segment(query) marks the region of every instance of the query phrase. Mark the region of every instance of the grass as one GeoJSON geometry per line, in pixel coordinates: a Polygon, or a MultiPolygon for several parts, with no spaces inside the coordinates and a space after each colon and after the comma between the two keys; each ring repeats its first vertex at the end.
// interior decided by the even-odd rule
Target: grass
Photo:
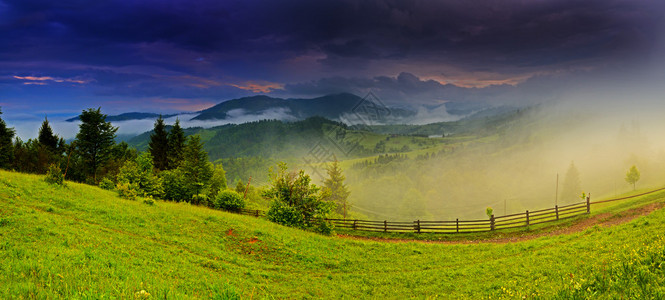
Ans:
{"type": "MultiPolygon", "coordinates": [[[[261,219],[222,212],[180,203],[156,201],[155,205],[120,199],[113,193],[89,186],[68,182],[66,187],[50,186],[39,176],[0,171],[0,298],[214,298],[223,299],[246,298],[494,298],[607,298],[646,297],[661,298],[665,296],[663,269],[665,210],[660,210],[622,225],[610,227],[592,227],[577,233],[506,244],[462,244],[384,243],[322,236],[276,225],[261,219]]],[[[638,198],[634,201],[665,201],[662,195],[638,198]]]]}

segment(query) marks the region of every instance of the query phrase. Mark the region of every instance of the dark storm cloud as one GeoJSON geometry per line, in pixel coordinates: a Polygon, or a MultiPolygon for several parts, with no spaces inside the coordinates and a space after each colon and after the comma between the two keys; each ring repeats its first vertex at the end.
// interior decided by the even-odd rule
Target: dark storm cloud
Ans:
{"type": "Polygon", "coordinates": [[[147,0],[141,1],[119,0],[0,0],[0,74],[6,97],[16,99],[33,95],[37,102],[51,85],[66,99],[68,93],[80,97],[163,97],[220,100],[272,90],[284,96],[361,90],[375,88],[395,94],[394,99],[441,100],[449,97],[466,98],[472,90],[474,95],[487,95],[511,88],[494,86],[476,90],[456,87],[456,76],[471,81],[484,76],[492,84],[520,82],[537,75],[638,61],[647,56],[662,33],[661,20],[664,11],[662,1],[600,0],[481,1],[301,0],[229,0],[147,0]],[[63,81],[43,81],[44,87],[22,86],[31,82],[16,80],[12,76],[53,77],[63,81]],[[84,78],[86,83],[76,84],[66,81],[84,78]],[[447,80],[425,80],[439,76],[447,80]],[[277,89],[287,83],[283,92],[277,89]]]}

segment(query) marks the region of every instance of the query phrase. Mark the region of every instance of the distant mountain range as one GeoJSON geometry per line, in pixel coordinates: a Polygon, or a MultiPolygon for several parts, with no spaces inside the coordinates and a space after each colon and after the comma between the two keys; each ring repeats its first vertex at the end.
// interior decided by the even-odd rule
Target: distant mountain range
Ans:
{"type": "MultiPolygon", "coordinates": [[[[132,112],[128,112],[130,113],[125,113],[117,115],[107,116],[106,121],[112,122],[117,121],[139,120],[148,119],[157,119],[161,114],[152,113],[132,112]]],[[[77,116],[66,120],[68,122],[74,122],[79,120],[81,116],[77,116]]],[[[177,115],[175,114],[169,114],[161,116],[164,118],[168,118],[177,115]]]]}
{"type": "MultiPolygon", "coordinates": [[[[370,97],[363,98],[350,93],[340,93],[314,98],[294,98],[288,99],[278,98],[262,95],[239,98],[225,101],[207,109],[193,113],[194,117],[190,120],[208,121],[213,120],[239,120],[252,119],[256,120],[261,119],[303,120],[315,116],[322,117],[332,120],[347,120],[353,123],[357,121],[360,115],[364,114],[369,115],[375,113],[381,114],[382,123],[398,123],[402,120],[412,120],[417,116],[417,112],[408,108],[386,106],[377,99],[370,97]]],[[[475,102],[449,102],[435,106],[426,108],[431,111],[440,110],[455,116],[465,116],[490,107],[487,103],[475,102]]],[[[159,117],[158,113],[131,112],[118,115],[107,116],[107,121],[126,121],[131,120],[154,119],[159,117]]],[[[79,120],[79,116],[66,120],[73,123],[79,120]]],[[[163,119],[175,116],[176,114],[162,115],[163,119]]]]}

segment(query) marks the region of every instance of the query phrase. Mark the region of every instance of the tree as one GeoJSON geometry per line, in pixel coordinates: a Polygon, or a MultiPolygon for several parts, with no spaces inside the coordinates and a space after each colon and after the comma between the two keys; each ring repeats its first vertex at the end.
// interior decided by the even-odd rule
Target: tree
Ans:
{"type": "Polygon", "coordinates": [[[178,118],[168,134],[168,146],[169,150],[167,155],[168,163],[168,169],[173,169],[177,168],[180,164],[183,158],[183,154],[186,140],[184,132],[180,126],[178,118]]]}
{"type": "Polygon", "coordinates": [[[55,153],[58,146],[59,140],[57,136],[53,133],[52,129],[49,124],[47,117],[46,116],[39,131],[38,139],[39,143],[43,145],[53,152],[55,153]]]}
{"type": "MultiPolygon", "coordinates": [[[[12,162],[14,157],[14,153],[12,141],[14,137],[15,132],[13,128],[8,128],[4,120],[0,117],[0,168],[8,168],[12,162]]],[[[2,115],[2,111],[0,109],[0,115],[2,115]]]]}
{"type": "Polygon", "coordinates": [[[207,195],[209,199],[215,199],[220,191],[227,189],[227,180],[225,175],[225,171],[221,163],[214,166],[213,174],[210,180],[209,179],[208,190],[207,195]]]}
{"type": "Polygon", "coordinates": [[[158,197],[162,197],[164,193],[162,179],[155,175],[153,169],[153,159],[149,152],[144,152],[133,161],[126,161],[120,169],[119,173],[117,176],[117,189],[121,196],[127,198],[132,199],[136,196],[141,196],[145,197],[149,196],[158,197]]]}
{"type": "Polygon", "coordinates": [[[640,173],[636,167],[637,166],[633,165],[626,174],[625,181],[626,179],[626,182],[633,185],[633,189],[635,190],[635,186],[637,181],[639,181],[640,177],[640,173]]]}
{"type": "Polygon", "coordinates": [[[76,137],[76,147],[83,161],[87,167],[86,174],[88,177],[92,176],[93,181],[97,183],[97,170],[109,159],[112,147],[114,144],[115,134],[118,128],[112,126],[110,122],[106,122],[106,115],[101,113],[101,108],[93,109],[91,108],[83,111],[79,117],[81,122],[79,131],[76,137]]]}
{"type": "Polygon", "coordinates": [[[179,168],[182,169],[186,179],[188,188],[194,195],[198,195],[213,175],[212,164],[208,160],[207,152],[203,149],[203,145],[199,135],[194,135],[189,137],[189,138],[183,152],[183,159],[179,168]]]}
{"type": "Polygon", "coordinates": [[[582,191],[580,178],[579,173],[573,162],[572,161],[567,171],[564,179],[562,191],[561,195],[561,199],[565,201],[572,202],[578,200],[579,196],[582,191]]]}
{"type": "Polygon", "coordinates": [[[155,123],[153,132],[150,137],[150,141],[149,143],[148,150],[152,156],[153,160],[153,164],[156,169],[161,170],[168,170],[168,152],[169,148],[168,141],[168,134],[165,129],[165,125],[161,114],[155,123]]]}
{"type": "Polygon", "coordinates": [[[279,224],[300,228],[314,228],[318,231],[324,233],[330,233],[332,230],[332,225],[328,222],[324,220],[333,208],[334,204],[323,200],[325,194],[320,194],[320,188],[311,183],[310,176],[305,174],[303,170],[296,172],[288,172],[287,167],[285,163],[279,163],[277,171],[271,170],[271,185],[269,189],[264,192],[264,196],[272,200],[270,208],[267,214],[268,219],[279,224]]]}
{"type": "Polygon", "coordinates": [[[326,198],[323,200],[329,201],[336,204],[336,212],[344,216],[345,220],[347,215],[348,205],[347,199],[350,193],[347,187],[344,183],[345,177],[341,169],[337,160],[335,159],[331,164],[326,167],[328,177],[324,181],[324,189],[326,192],[326,198]]]}

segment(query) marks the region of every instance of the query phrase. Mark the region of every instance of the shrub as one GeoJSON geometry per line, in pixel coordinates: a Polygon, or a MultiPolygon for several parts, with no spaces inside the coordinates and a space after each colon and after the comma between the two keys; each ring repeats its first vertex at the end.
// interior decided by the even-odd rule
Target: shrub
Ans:
{"type": "Polygon", "coordinates": [[[240,194],[232,190],[225,190],[218,193],[215,203],[214,208],[237,212],[244,208],[246,204],[245,201],[240,194]]]}
{"type": "Polygon", "coordinates": [[[153,198],[152,197],[148,197],[143,199],[143,203],[147,204],[148,205],[154,205],[155,202],[153,198]]]}
{"type": "Polygon", "coordinates": [[[181,201],[188,200],[192,198],[194,194],[189,190],[186,183],[186,179],[184,173],[179,169],[172,170],[162,171],[159,175],[163,182],[164,192],[164,199],[176,201],[181,201]]]}
{"type": "Polygon", "coordinates": [[[46,182],[50,184],[63,185],[64,179],[64,177],[60,168],[60,167],[55,164],[50,164],[45,179],[46,182]]]}
{"type": "Polygon", "coordinates": [[[137,188],[131,184],[126,182],[124,183],[119,183],[116,185],[116,189],[120,197],[130,200],[135,200],[138,195],[137,188]]]}
{"type": "Polygon", "coordinates": [[[115,184],[112,180],[108,178],[103,178],[99,184],[99,187],[106,190],[112,190],[115,188],[115,184]]]}
{"type": "Polygon", "coordinates": [[[327,216],[331,212],[335,205],[334,203],[324,201],[325,193],[320,193],[320,188],[310,183],[312,179],[301,170],[297,172],[287,172],[287,167],[285,163],[280,163],[276,172],[271,171],[271,187],[265,191],[264,196],[272,200],[271,206],[267,214],[268,219],[274,222],[284,225],[301,228],[315,229],[327,216]]]}
{"type": "Polygon", "coordinates": [[[208,206],[208,198],[206,194],[197,194],[192,196],[191,203],[197,205],[203,205],[208,206]]]}

